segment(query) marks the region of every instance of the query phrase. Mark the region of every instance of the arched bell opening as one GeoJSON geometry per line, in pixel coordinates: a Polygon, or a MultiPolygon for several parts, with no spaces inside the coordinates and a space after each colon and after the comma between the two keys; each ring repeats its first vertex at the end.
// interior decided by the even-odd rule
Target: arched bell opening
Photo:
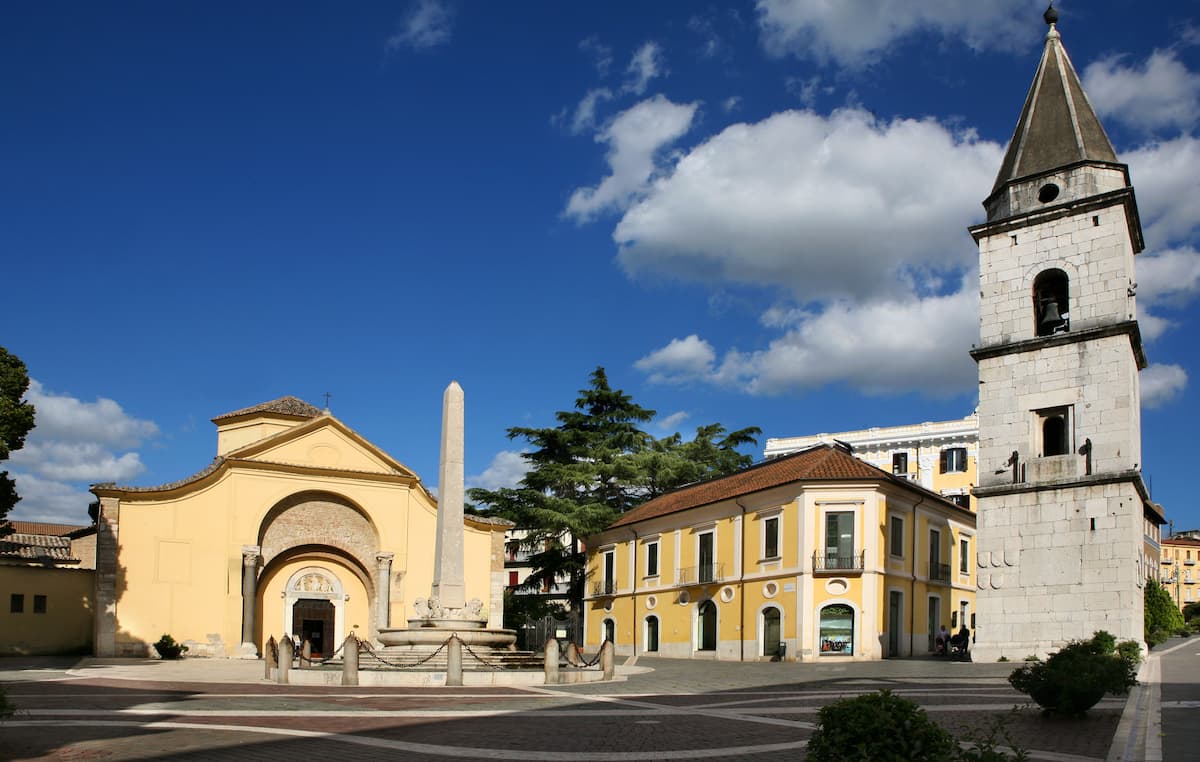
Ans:
{"type": "Polygon", "coordinates": [[[1033,291],[1034,320],[1036,336],[1046,336],[1068,331],[1070,322],[1069,279],[1064,270],[1053,268],[1039,273],[1034,282],[1033,291]]]}

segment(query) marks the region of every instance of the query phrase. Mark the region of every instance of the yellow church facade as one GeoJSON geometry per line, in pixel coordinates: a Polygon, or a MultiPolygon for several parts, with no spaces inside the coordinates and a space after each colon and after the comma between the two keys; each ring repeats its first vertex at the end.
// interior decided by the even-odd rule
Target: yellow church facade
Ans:
{"type": "MultiPolygon", "coordinates": [[[[291,396],[216,417],[217,457],[207,468],[180,482],[151,487],[92,486],[98,502],[94,646],[97,656],[144,655],[164,633],[189,646],[189,655],[255,657],[267,639],[287,635],[311,642],[314,653],[329,656],[351,632],[363,639],[374,639],[381,628],[404,627],[416,598],[429,596],[433,580],[437,503],[414,473],[330,414],[291,396]]],[[[464,528],[465,594],[482,602],[491,627],[500,627],[503,616],[503,541],[510,523],[467,515],[464,528]]]]}
{"type": "Polygon", "coordinates": [[[605,531],[587,539],[588,584],[585,601],[585,646],[596,649],[607,638],[619,653],[727,660],[867,660],[932,653],[939,629],[973,628],[975,604],[975,515],[942,496],[854,457],[843,446],[819,445],[794,454],[775,458],[730,476],[696,484],[656,498],[622,516],[605,531]]]}

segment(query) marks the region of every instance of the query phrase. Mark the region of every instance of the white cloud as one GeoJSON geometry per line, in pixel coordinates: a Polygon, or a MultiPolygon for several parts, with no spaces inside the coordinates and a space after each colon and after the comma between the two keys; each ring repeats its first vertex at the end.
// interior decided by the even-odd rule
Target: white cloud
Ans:
{"type": "Polygon", "coordinates": [[[1141,399],[1143,407],[1152,408],[1160,407],[1169,402],[1184,390],[1187,384],[1188,378],[1186,371],[1178,365],[1168,365],[1154,364],[1149,366],[1141,372],[1140,377],[1141,399]]]}
{"type": "Polygon", "coordinates": [[[1142,335],[1147,340],[1155,339],[1174,326],[1174,322],[1158,314],[1158,308],[1182,306],[1193,299],[1200,291],[1200,253],[1191,247],[1182,247],[1153,254],[1142,254],[1136,258],[1136,268],[1138,284],[1139,312],[1138,317],[1142,335]]]}
{"type": "Polygon", "coordinates": [[[860,68],[876,61],[882,52],[896,41],[922,31],[960,40],[971,48],[1011,48],[1039,31],[1039,25],[1031,25],[1029,0],[990,0],[986,2],[964,2],[960,0],[836,0],[757,0],[758,21],[764,46],[773,56],[790,54],[823,62],[830,60],[849,68],[860,68]]]}
{"type": "MultiPolygon", "coordinates": [[[[669,366],[664,360],[651,368],[665,380],[699,380],[756,394],[774,395],[816,388],[841,381],[867,394],[893,394],[915,390],[932,396],[961,393],[977,384],[977,369],[967,352],[978,337],[978,293],[974,274],[967,275],[959,292],[950,295],[921,298],[890,299],[865,303],[835,302],[819,313],[792,311],[788,330],[762,350],[742,352],[732,348],[718,363],[669,366]]],[[[675,342],[647,357],[668,358],[675,342]]],[[[693,336],[686,340],[707,347],[707,342],[693,336]]]]}
{"type": "Polygon", "coordinates": [[[16,483],[16,489],[22,498],[7,517],[12,520],[35,521],[81,525],[89,525],[88,505],[96,499],[88,492],[80,487],[19,472],[10,473],[16,483]]]}
{"type": "Polygon", "coordinates": [[[1083,83],[1090,101],[1101,116],[1147,131],[1165,128],[1177,128],[1190,131],[1200,114],[1200,75],[1189,71],[1178,59],[1173,50],[1155,50],[1144,62],[1126,66],[1124,56],[1112,56],[1089,64],[1083,72],[1083,83]]]}
{"type": "MultiPolygon", "coordinates": [[[[826,116],[800,111],[778,113],[756,124],[734,124],[682,156],[671,171],[623,196],[633,202],[614,230],[620,261],[629,274],[659,273],[683,279],[725,283],[736,282],[789,289],[799,303],[892,295],[928,288],[936,271],[960,272],[974,262],[977,251],[964,227],[980,217],[980,189],[990,187],[1002,157],[1002,147],[954,132],[933,120],[900,119],[883,123],[862,109],[843,109],[826,116]]],[[[638,179],[648,178],[652,171],[642,163],[638,179]]]]}
{"type": "Polygon", "coordinates": [[[1200,252],[1190,246],[1168,250],[1155,254],[1144,254],[1137,257],[1136,261],[1139,299],[1148,304],[1183,303],[1200,292],[1200,252]]]}
{"type": "Polygon", "coordinates": [[[12,458],[14,464],[45,478],[66,482],[93,483],[107,481],[126,483],[145,470],[137,452],[113,453],[99,442],[31,441],[20,452],[19,457],[12,458]]]}
{"type": "Polygon", "coordinates": [[[599,103],[612,99],[613,95],[608,88],[599,88],[588,91],[575,109],[569,128],[569,132],[576,135],[595,128],[596,124],[596,110],[599,103]]]}
{"type": "Polygon", "coordinates": [[[650,81],[657,77],[664,76],[666,72],[661,48],[658,44],[651,41],[643,44],[634,54],[626,70],[627,78],[623,90],[639,96],[644,94],[650,81]]]}
{"type": "Polygon", "coordinates": [[[32,379],[24,399],[34,405],[36,413],[35,427],[29,438],[29,442],[70,441],[89,441],[116,448],[131,448],[158,434],[158,428],[153,422],[130,417],[115,400],[100,397],[94,402],[86,402],[65,394],[57,394],[47,391],[39,381],[32,379]]]}
{"type": "Polygon", "coordinates": [[[1131,178],[1137,192],[1139,209],[1145,232],[1147,247],[1153,249],[1171,246],[1192,236],[1200,227],[1200,205],[1195,202],[1200,196],[1200,139],[1186,135],[1169,140],[1154,142],[1124,154],[1121,158],[1129,164],[1131,178]]]}
{"type": "Polygon", "coordinates": [[[656,159],[659,152],[683,136],[690,127],[699,104],[676,104],[659,95],[638,103],[615,117],[596,137],[597,142],[607,143],[609,147],[607,158],[611,173],[594,187],[577,188],[571,196],[564,214],[583,222],[606,210],[624,208],[644,189],[657,170],[656,159]]]}
{"type": "Polygon", "coordinates": [[[528,471],[529,465],[520,451],[501,451],[494,456],[491,463],[481,474],[469,477],[465,480],[469,486],[491,490],[515,487],[528,471]]]}
{"type": "Polygon", "coordinates": [[[597,73],[602,77],[607,76],[613,60],[612,51],[610,47],[600,43],[598,37],[594,35],[582,40],[579,44],[579,50],[592,57],[597,73]]]}
{"type": "Polygon", "coordinates": [[[676,383],[696,379],[704,380],[711,375],[716,357],[716,353],[711,344],[695,335],[691,335],[683,339],[674,339],[666,346],[652,352],[635,363],[635,367],[649,374],[650,381],[654,383],[676,383]]]}
{"type": "Polygon", "coordinates": [[[736,96],[736,95],[725,99],[722,103],[721,108],[725,113],[729,113],[739,108],[742,100],[741,96],[736,96]]]}
{"type": "Polygon", "coordinates": [[[386,47],[389,51],[405,48],[416,50],[428,50],[446,42],[450,39],[454,14],[449,5],[441,0],[417,0],[408,10],[400,22],[398,29],[386,42],[386,47]]]}
{"type": "Polygon", "coordinates": [[[59,515],[65,522],[67,510],[76,513],[69,521],[80,521],[79,511],[86,518],[86,508],[90,498],[83,488],[88,483],[111,481],[127,482],[145,470],[135,448],[158,435],[159,429],[153,422],[129,416],[116,401],[101,397],[90,403],[69,395],[50,392],[38,380],[31,380],[25,399],[35,405],[35,425],[22,449],[13,453],[10,460],[22,499],[11,514],[12,518],[26,519],[40,516],[59,515]]]}
{"type": "Polygon", "coordinates": [[[691,417],[690,413],[683,411],[678,411],[660,419],[655,419],[654,426],[660,431],[672,433],[676,433],[680,424],[687,420],[691,417]]]}

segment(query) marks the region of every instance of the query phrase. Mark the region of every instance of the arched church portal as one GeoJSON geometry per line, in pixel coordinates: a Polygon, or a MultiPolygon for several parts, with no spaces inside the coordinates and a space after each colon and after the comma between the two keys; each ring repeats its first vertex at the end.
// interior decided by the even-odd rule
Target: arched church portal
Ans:
{"type": "Polygon", "coordinates": [[[333,653],[345,637],[345,598],[344,587],[336,574],[327,568],[313,566],[300,569],[290,577],[285,588],[283,631],[292,635],[300,644],[307,640],[311,643],[313,656],[327,657],[333,653]]]}

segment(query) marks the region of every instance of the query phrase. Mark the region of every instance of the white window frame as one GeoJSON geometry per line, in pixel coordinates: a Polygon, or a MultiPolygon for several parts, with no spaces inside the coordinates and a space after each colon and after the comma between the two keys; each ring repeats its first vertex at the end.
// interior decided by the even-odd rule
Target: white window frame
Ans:
{"type": "Polygon", "coordinates": [[[645,541],[644,545],[645,549],[644,557],[645,569],[645,578],[650,579],[658,578],[661,574],[662,562],[662,555],[660,542],[660,538],[656,537],[645,541]],[[654,554],[655,568],[651,572],[650,563],[650,550],[652,546],[655,550],[654,554]]]}
{"type": "Polygon", "coordinates": [[[772,561],[779,560],[782,556],[782,540],[783,536],[782,511],[777,511],[767,514],[760,514],[761,523],[760,538],[760,558],[765,561],[772,561]],[[768,526],[771,521],[775,521],[775,554],[769,554],[767,545],[768,533],[768,526]]]}
{"type": "Polygon", "coordinates": [[[903,516],[893,514],[889,516],[888,533],[888,551],[890,557],[904,559],[905,520],[903,516]],[[896,528],[898,524],[900,539],[899,548],[899,552],[897,552],[895,540],[896,536],[896,528]]]}

